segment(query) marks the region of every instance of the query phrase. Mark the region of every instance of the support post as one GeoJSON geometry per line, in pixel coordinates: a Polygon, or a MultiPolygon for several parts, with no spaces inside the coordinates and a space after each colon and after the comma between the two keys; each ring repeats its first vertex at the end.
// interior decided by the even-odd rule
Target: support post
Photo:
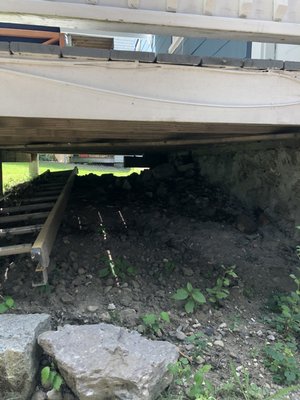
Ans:
{"type": "Polygon", "coordinates": [[[0,196],[3,196],[3,172],[2,165],[2,161],[0,158],[0,196]]]}
{"type": "Polygon", "coordinates": [[[39,175],[39,154],[36,153],[32,153],[31,156],[31,161],[29,165],[29,173],[31,180],[39,175]]]}

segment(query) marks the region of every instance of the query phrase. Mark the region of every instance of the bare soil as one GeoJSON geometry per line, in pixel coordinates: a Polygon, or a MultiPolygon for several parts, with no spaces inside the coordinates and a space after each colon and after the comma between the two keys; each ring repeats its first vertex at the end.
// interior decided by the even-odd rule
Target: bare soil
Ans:
{"type": "MultiPolygon", "coordinates": [[[[264,321],[270,313],[266,306],[271,295],[295,289],[289,275],[296,272],[299,262],[295,250],[297,243],[275,227],[262,210],[245,210],[238,200],[231,198],[219,188],[212,186],[198,175],[196,167],[187,163],[176,168],[164,165],[138,175],[134,174],[127,178],[116,178],[110,175],[77,177],[69,203],[53,250],[49,274],[49,284],[45,287],[33,288],[31,284],[35,277],[33,262],[26,255],[0,259],[0,270],[3,294],[12,296],[16,302],[15,313],[49,313],[52,317],[54,327],[66,324],[82,324],[104,322],[112,323],[135,329],[155,339],[167,340],[177,344],[183,356],[190,360],[194,369],[204,363],[213,366],[208,378],[218,387],[230,378],[230,364],[239,370],[242,366],[249,371],[252,381],[261,387],[273,390],[279,388],[272,381],[272,376],[264,365],[262,351],[267,342],[280,340],[280,335],[264,321]],[[217,307],[209,302],[197,308],[194,314],[186,314],[183,304],[172,299],[172,294],[189,282],[207,296],[206,289],[214,286],[218,277],[229,267],[234,265],[238,278],[231,281],[229,297],[217,307]],[[162,311],[168,311],[172,323],[165,324],[157,335],[146,330],[142,320],[144,314],[153,313],[157,315],[162,311]],[[188,341],[188,337],[201,331],[205,339],[205,348],[198,359],[193,345],[188,341]],[[109,266],[108,251],[112,257],[118,276],[101,277],[109,266]],[[5,268],[9,268],[7,281],[3,279],[5,268]]],[[[298,393],[286,398],[299,399],[298,393]]],[[[171,391],[177,399],[176,388],[171,391]]]]}

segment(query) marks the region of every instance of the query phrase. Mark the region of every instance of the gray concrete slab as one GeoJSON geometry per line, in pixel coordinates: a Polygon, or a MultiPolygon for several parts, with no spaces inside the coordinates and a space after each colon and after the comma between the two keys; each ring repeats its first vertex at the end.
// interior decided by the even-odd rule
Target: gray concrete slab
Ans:
{"type": "Polygon", "coordinates": [[[197,66],[201,63],[201,58],[197,56],[189,55],[166,54],[165,54],[158,54],[156,58],[156,62],[160,64],[171,64],[182,65],[193,66],[197,66]]]}
{"type": "Polygon", "coordinates": [[[111,50],[110,53],[110,60],[115,61],[132,61],[132,62],[136,61],[148,63],[151,63],[155,61],[155,54],[150,52],[128,51],[111,50]]]}
{"type": "Polygon", "coordinates": [[[59,58],[61,55],[61,50],[59,46],[49,45],[45,45],[33,43],[11,42],[10,45],[10,50],[13,55],[15,55],[34,58],[34,57],[53,58],[59,58]]]}
{"type": "Polygon", "coordinates": [[[243,59],[235,58],[229,58],[209,57],[202,57],[201,62],[201,66],[206,67],[212,67],[227,68],[225,67],[232,68],[238,68],[242,67],[243,63],[243,59]]]}
{"type": "Polygon", "coordinates": [[[281,70],[284,68],[284,62],[280,60],[274,60],[254,59],[244,59],[243,68],[247,69],[264,70],[270,69],[281,70]]]}
{"type": "Polygon", "coordinates": [[[96,60],[101,61],[101,60],[105,61],[109,60],[110,55],[110,51],[105,49],[100,49],[81,47],[72,47],[68,46],[61,49],[61,53],[63,58],[70,59],[83,59],[96,60]]]}
{"type": "Polygon", "coordinates": [[[0,56],[9,56],[11,55],[9,47],[9,43],[7,42],[0,42],[0,56]]]}
{"type": "Polygon", "coordinates": [[[291,71],[299,71],[300,69],[300,62],[292,61],[285,61],[284,64],[284,70],[291,71]]]}

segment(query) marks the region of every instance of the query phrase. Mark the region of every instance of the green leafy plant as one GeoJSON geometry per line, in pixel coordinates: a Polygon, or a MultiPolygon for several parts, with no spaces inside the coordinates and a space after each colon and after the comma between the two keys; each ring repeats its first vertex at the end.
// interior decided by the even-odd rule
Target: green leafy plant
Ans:
{"type": "Polygon", "coordinates": [[[218,391],[218,395],[220,395],[222,399],[229,399],[260,400],[266,400],[267,392],[266,390],[258,386],[254,383],[251,380],[249,372],[245,369],[243,369],[239,372],[236,371],[234,364],[230,364],[230,379],[224,384],[221,387],[218,391]]]}
{"type": "Polygon", "coordinates": [[[142,321],[148,332],[156,334],[156,335],[161,333],[162,325],[170,323],[170,317],[168,313],[163,311],[158,315],[156,315],[152,313],[147,314],[142,317],[142,321]]]}
{"type": "MultiPolygon", "coordinates": [[[[137,268],[131,265],[128,261],[123,258],[116,258],[114,261],[114,271],[116,276],[124,280],[127,277],[132,277],[136,276],[137,272],[137,268]]],[[[99,273],[100,278],[103,278],[114,277],[110,263],[110,261],[108,258],[104,258],[103,261],[105,265],[105,267],[100,270],[99,273]]]]}
{"type": "Polygon", "coordinates": [[[296,383],[300,380],[300,373],[299,364],[295,356],[297,349],[296,343],[290,342],[278,342],[273,345],[269,345],[265,347],[264,351],[265,355],[265,365],[272,373],[274,382],[279,384],[286,385],[290,385],[296,383]]]}
{"type": "Polygon", "coordinates": [[[14,307],[15,303],[12,297],[8,296],[4,296],[6,297],[1,297],[2,301],[0,304],[0,314],[2,314],[6,312],[10,309],[14,307]]]}
{"type": "Polygon", "coordinates": [[[193,382],[189,390],[188,389],[188,394],[189,398],[199,400],[215,400],[214,393],[215,391],[213,385],[206,378],[207,373],[211,370],[211,365],[204,365],[196,371],[193,377],[193,382]]]}
{"type": "Polygon", "coordinates": [[[222,275],[221,276],[217,278],[217,282],[213,288],[207,288],[206,290],[209,295],[208,300],[213,303],[220,304],[220,302],[228,297],[230,293],[229,288],[232,282],[232,279],[236,279],[238,277],[234,270],[235,270],[236,266],[232,266],[226,269],[223,265],[221,266],[224,271],[222,275]]]}
{"type": "Polygon", "coordinates": [[[61,376],[56,370],[53,364],[50,365],[52,366],[45,366],[41,371],[41,382],[43,386],[49,386],[59,392],[61,387],[64,382],[62,377],[61,376]]]}
{"type": "Polygon", "coordinates": [[[170,275],[175,271],[176,267],[175,263],[173,261],[169,260],[165,262],[164,263],[163,268],[163,272],[168,275],[170,275]]]}
{"type": "Polygon", "coordinates": [[[193,349],[191,350],[191,354],[193,358],[197,359],[197,357],[202,356],[207,346],[207,339],[205,335],[201,332],[199,332],[187,337],[186,341],[189,343],[194,345],[193,349]]]}
{"type": "Polygon", "coordinates": [[[187,358],[183,357],[181,357],[177,362],[169,365],[168,368],[169,372],[173,375],[174,381],[177,385],[180,385],[188,383],[187,382],[191,377],[192,372],[190,364],[187,358]]]}
{"type": "Polygon", "coordinates": [[[180,385],[187,389],[184,390],[189,399],[200,400],[215,400],[214,393],[214,387],[206,378],[207,373],[211,370],[211,365],[204,365],[200,368],[194,373],[191,368],[190,364],[187,358],[181,357],[176,363],[169,365],[169,371],[173,374],[175,385],[180,385]]]}
{"type": "MultiPolygon", "coordinates": [[[[296,290],[291,292],[287,295],[277,295],[273,297],[272,302],[269,303],[269,307],[276,312],[280,315],[275,315],[271,318],[268,318],[267,321],[279,332],[283,334],[287,337],[293,337],[291,336],[300,337],[300,279],[293,274],[291,274],[290,277],[294,282],[296,286],[296,290]]],[[[298,269],[300,273],[300,269],[298,268],[298,269]]]]}
{"type": "Polygon", "coordinates": [[[191,283],[187,283],[186,288],[181,288],[177,290],[175,294],[172,295],[172,298],[177,301],[185,301],[185,305],[184,305],[186,313],[193,313],[195,309],[196,306],[199,305],[206,303],[206,299],[202,292],[198,289],[193,287],[191,283]]]}
{"type": "Polygon", "coordinates": [[[49,296],[51,294],[52,288],[49,284],[49,283],[44,284],[46,285],[37,286],[36,289],[39,293],[39,295],[44,296],[49,296]]]}

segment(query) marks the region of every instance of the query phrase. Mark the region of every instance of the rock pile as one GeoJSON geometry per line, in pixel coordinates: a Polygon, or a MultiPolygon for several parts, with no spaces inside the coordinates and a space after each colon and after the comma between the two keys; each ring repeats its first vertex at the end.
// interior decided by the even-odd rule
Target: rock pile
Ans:
{"type": "Polygon", "coordinates": [[[40,350],[37,345],[37,339],[38,335],[51,329],[50,322],[50,316],[45,314],[17,315],[5,314],[0,316],[0,400],[27,400],[32,393],[36,382],[36,375],[38,370],[40,350]]]}
{"type": "Polygon", "coordinates": [[[154,400],[171,382],[171,377],[168,371],[168,365],[177,361],[178,355],[177,347],[167,342],[148,340],[136,332],[130,332],[123,328],[107,324],[74,326],[67,325],[60,330],[45,333],[39,336],[38,342],[47,354],[53,357],[64,379],[73,392],[82,400],[128,399],[133,400],[154,400]]]}

